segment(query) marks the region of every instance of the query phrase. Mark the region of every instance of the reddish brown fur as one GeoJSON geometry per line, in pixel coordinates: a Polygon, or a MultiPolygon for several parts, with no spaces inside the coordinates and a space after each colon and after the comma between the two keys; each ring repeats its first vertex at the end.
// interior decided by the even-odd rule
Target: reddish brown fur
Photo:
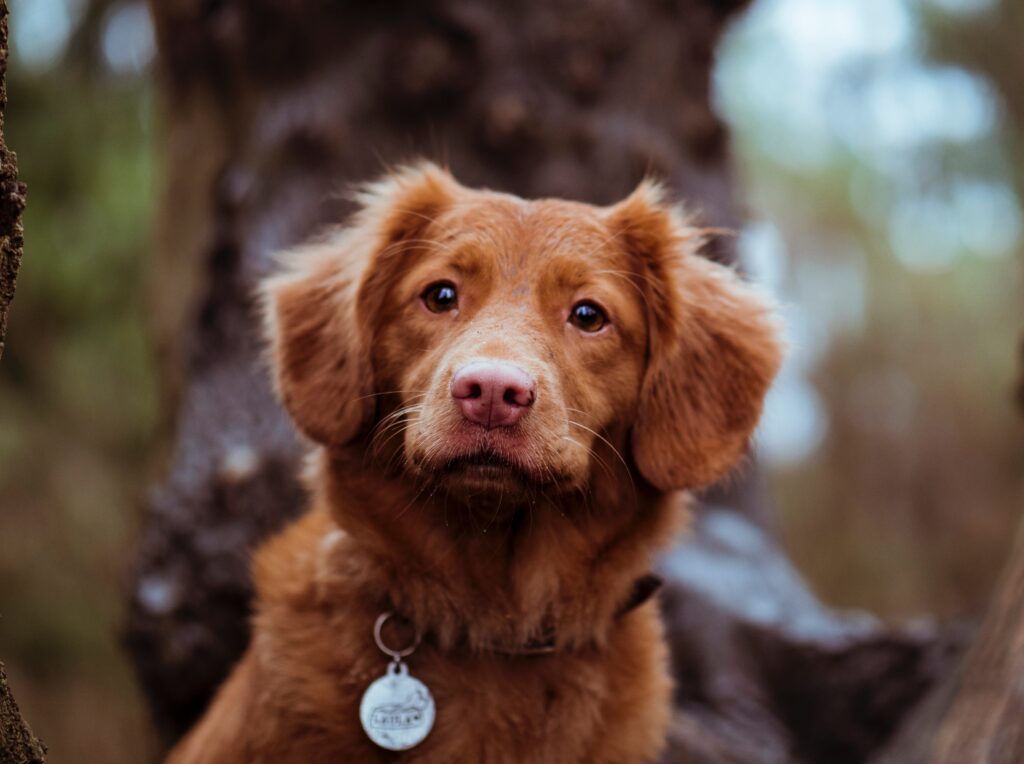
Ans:
{"type": "Polygon", "coordinates": [[[361,212],[347,229],[294,255],[290,269],[266,283],[266,312],[279,394],[299,427],[320,445],[309,471],[314,505],[308,514],[258,551],[254,564],[257,598],[251,646],[198,725],[171,754],[169,762],[393,761],[426,762],[642,762],[656,759],[668,724],[671,685],[659,619],[653,603],[616,618],[616,611],[683,519],[685,490],[716,480],[741,457],[780,357],[770,313],[732,272],[697,256],[698,236],[650,183],[611,209],[553,200],[528,202],[506,195],[462,188],[444,171],[424,164],[368,188],[361,212]],[[367,739],[357,719],[360,696],[387,664],[371,638],[375,617],[390,609],[405,615],[428,636],[408,661],[412,672],[430,687],[439,708],[435,727],[423,744],[401,754],[384,752],[367,739]],[[447,390],[457,367],[480,357],[512,361],[537,379],[537,401],[519,424],[490,431],[462,420],[447,390]],[[566,321],[572,303],[594,299],[611,315],[609,328],[586,335],[566,321]],[[457,311],[431,314],[418,299],[426,285],[448,278],[460,291],[457,311]],[[515,465],[506,475],[458,465],[457,458],[486,448],[515,465]],[[558,650],[549,656],[505,654],[554,627],[558,650]]]}

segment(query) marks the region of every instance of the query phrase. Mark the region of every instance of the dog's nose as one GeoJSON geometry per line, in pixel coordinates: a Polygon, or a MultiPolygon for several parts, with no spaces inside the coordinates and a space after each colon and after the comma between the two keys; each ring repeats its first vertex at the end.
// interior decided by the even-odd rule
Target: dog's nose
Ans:
{"type": "Polygon", "coordinates": [[[476,361],[463,366],[453,376],[450,389],[452,397],[466,419],[490,429],[515,424],[535,401],[535,382],[527,372],[513,364],[494,361],[476,361]]]}

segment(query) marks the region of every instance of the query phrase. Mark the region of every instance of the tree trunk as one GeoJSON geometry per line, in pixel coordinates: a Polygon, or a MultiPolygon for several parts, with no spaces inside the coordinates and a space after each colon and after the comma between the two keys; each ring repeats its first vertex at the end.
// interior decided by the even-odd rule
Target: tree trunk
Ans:
{"type": "Polygon", "coordinates": [[[13,299],[23,248],[23,234],[21,216],[24,207],[26,190],[24,184],[18,181],[17,162],[15,153],[8,149],[4,140],[4,116],[7,104],[6,85],[6,72],[8,56],[8,41],[7,26],[8,10],[6,0],[0,0],[0,359],[3,355],[9,309],[13,299]]]}
{"type": "Polygon", "coordinates": [[[33,734],[27,722],[23,719],[9,687],[3,663],[0,661],[0,764],[42,764],[45,760],[46,748],[33,734]]]}
{"type": "Polygon", "coordinates": [[[27,723],[23,718],[9,688],[3,663],[0,661],[0,764],[42,764],[45,760],[46,748],[33,734],[27,723]]]}
{"type": "MultiPolygon", "coordinates": [[[[126,639],[160,729],[172,741],[197,717],[246,644],[249,606],[248,549],[304,508],[295,476],[302,447],[272,395],[263,369],[251,295],[276,250],[298,242],[349,211],[340,193],[347,184],[377,176],[390,164],[424,155],[447,162],[460,180],[529,196],[561,196],[604,204],[625,196],[647,172],[662,176],[711,226],[737,229],[739,222],[726,131],[709,105],[710,73],[715,46],[726,20],[743,3],[724,0],[607,0],[591,3],[451,0],[370,5],[311,0],[186,0],[153,3],[163,96],[165,185],[158,227],[154,314],[175,443],[166,480],[151,494],[135,571],[126,639]]],[[[889,634],[880,625],[830,614],[815,601],[765,534],[761,496],[752,472],[709,498],[736,511],[704,515],[692,540],[665,563],[672,582],[666,602],[680,681],[672,755],[719,762],[755,749],[777,757],[827,750],[829,730],[855,737],[857,754],[875,748],[943,667],[932,634],[889,634]],[[764,605],[821,627],[804,634],[790,631],[784,618],[763,622],[764,605]],[[752,562],[751,540],[782,578],[767,580],[752,562]],[[735,601],[729,591],[737,576],[750,584],[752,600],[735,601]],[[865,697],[865,681],[892,692],[884,698],[865,697]],[[852,698],[818,702],[839,684],[852,698]],[[789,669],[818,674],[787,682],[789,669]],[[701,575],[705,563],[721,576],[716,582],[701,575]]],[[[707,255],[727,262],[733,258],[729,237],[714,240],[707,255]]]]}
{"type": "MultiPolygon", "coordinates": [[[[6,0],[0,0],[0,359],[3,354],[8,312],[14,293],[23,247],[23,231],[20,217],[25,205],[25,186],[17,180],[17,168],[16,155],[7,148],[4,137],[4,116],[7,104],[6,87],[6,72],[8,56],[8,10],[6,0]]],[[[27,723],[22,717],[8,685],[3,663],[0,661],[0,764],[33,764],[44,761],[45,748],[33,735],[27,723]]]]}

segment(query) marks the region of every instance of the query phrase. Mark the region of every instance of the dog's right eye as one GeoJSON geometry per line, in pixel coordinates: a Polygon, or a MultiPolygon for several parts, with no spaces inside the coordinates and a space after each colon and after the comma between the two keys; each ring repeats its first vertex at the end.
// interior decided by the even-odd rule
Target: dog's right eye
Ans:
{"type": "Polygon", "coordinates": [[[458,306],[457,292],[455,286],[449,282],[438,282],[427,287],[421,296],[424,305],[431,311],[435,313],[440,313],[455,310],[458,306]]]}

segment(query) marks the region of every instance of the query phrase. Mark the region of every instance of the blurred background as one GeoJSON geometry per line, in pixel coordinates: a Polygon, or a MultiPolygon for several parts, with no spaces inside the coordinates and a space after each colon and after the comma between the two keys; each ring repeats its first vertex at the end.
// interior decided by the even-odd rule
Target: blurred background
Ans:
{"type": "MultiPolygon", "coordinates": [[[[981,612],[1010,545],[1021,505],[1024,450],[1015,393],[1022,306],[1024,136],[1024,6],[1008,0],[756,0],[724,38],[715,74],[715,104],[731,128],[749,224],[738,234],[744,265],[783,302],[793,352],[771,396],[758,440],[780,536],[796,564],[827,604],[867,609],[889,618],[972,616],[981,612]]],[[[7,135],[29,188],[23,261],[0,381],[0,651],[22,710],[57,761],[139,762],[156,755],[144,706],[116,638],[123,615],[125,566],[138,525],[140,497],[159,474],[166,433],[157,404],[156,358],[147,329],[147,256],[157,181],[152,27],[144,3],[74,0],[11,0],[7,135]]]]}

